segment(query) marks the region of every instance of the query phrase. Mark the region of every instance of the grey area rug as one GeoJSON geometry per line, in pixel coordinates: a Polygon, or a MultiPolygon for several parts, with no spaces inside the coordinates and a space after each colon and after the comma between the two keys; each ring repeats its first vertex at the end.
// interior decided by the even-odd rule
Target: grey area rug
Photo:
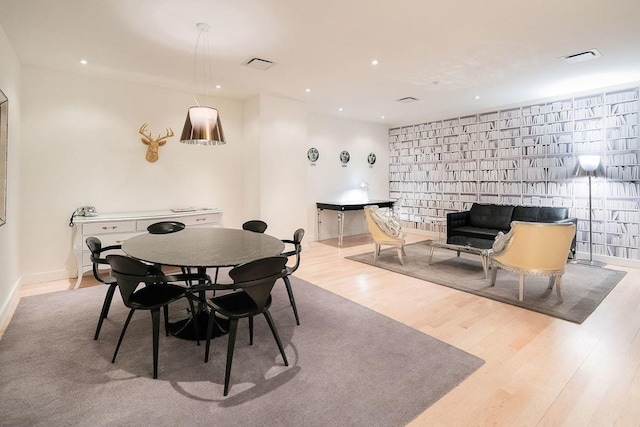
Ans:
{"type": "Polygon", "coordinates": [[[547,289],[549,276],[526,276],[525,281],[525,291],[523,301],[518,301],[518,274],[501,269],[498,272],[495,287],[490,286],[490,279],[486,279],[479,256],[464,254],[457,258],[455,250],[435,249],[432,264],[429,266],[430,241],[405,245],[406,256],[404,266],[400,265],[395,248],[384,249],[374,264],[373,251],[346,258],[459,290],[517,306],[576,323],[583,323],[624,276],[625,272],[571,263],[566,266],[562,281],[562,302],[557,297],[556,291],[547,289]]]}
{"type": "Polygon", "coordinates": [[[264,317],[256,318],[254,346],[248,346],[248,323],[240,321],[229,396],[222,396],[227,338],[213,340],[209,364],[203,362],[204,346],[160,333],[159,378],[152,380],[151,320],[149,313],[139,312],[134,315],[115,363],[109,363],[127,311],[117,293],[98,341],[92,339],[106,288],[101,286],[23,298],[0,344],[0,425],[21,426],[124,426],[143,425],[166,426],[188,425],[369,426],[400,426],[406,424],[465,379],[485,362],[478,358],[348,300],[294,277],[292,283],[302,323],[297,327],[282,282],[276,283],[272,313],[281,336],[290,365],[285,368],[264,317]]]}

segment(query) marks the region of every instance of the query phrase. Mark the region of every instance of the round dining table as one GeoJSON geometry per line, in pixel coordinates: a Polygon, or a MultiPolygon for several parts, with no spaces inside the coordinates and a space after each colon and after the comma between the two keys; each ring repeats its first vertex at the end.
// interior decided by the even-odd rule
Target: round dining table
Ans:
{"type": "MultiPolygon", "coordinates": [[[[202,227],[192,227],[177,232],[165,234],[142,234],[126,240],[122,245],[123,252],[132,258],[158,265],[193,268],[197,268],[198,273],[204,274],[207,268],[216,268],[216,283],[218,267],[233,267],[244,263],[263,258],[280,255],[284,250],[285,246],[282,241],[272,236],[261,233],[237,229],[202,227]]],[[[171,323],[170,330],[172,334],[181,338],[192,340],[196,338],[192,333],[193,328],[189,327],[191,318],[189,317],[171,323]]],[[[205,310],[199,310],[198,323],[200,331],[206,331],[208,316],[205,310]]],[[[216,318],[217,327],[214,331],[214,337],[226,333],[225,320],[216,318]]]]}
{"type": "Polygon", "coordinates": [[[191,227],[177,232],[165,234],[152,234],[148,233],[135,236],[125,241],[122,245],[122,250],[129,256],[146,262],[168,266],[185,267],[194,267],[202,271],[207,268],[218,267],[231,267],[255,260],[281,254],[285,247],[281,240],[266,234],[237,229],[204,227],[191,227]]]}

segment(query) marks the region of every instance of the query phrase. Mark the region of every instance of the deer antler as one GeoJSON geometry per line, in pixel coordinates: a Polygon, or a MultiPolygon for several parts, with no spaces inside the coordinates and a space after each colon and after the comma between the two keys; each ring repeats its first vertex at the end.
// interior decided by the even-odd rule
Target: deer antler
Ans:
{"type": "Polygon", "coordinates": [[[174,134],[171,128],[166,128],[166,133],[164,136],[158,135],[158,138],[156,139],[153,138],[150,132],[147,132],[148,123],[144,123],[139,130],[139,133],[145,137],[141,138],[142,142],[148,145],[151,142],[157,143],[161,146],[166,144],[166,140],[174,135],[174,134]]]}
{"type": "Polygon", "coordinates": [[[149,162],[153,162],[157,161],[158,157],[158,147],[162,146],[166,144],[168,138],[174,136],[174,134],[171,128],[166,128],[166,134],[163,136],[159,135],[155,140],[147,129],[148,124],[144,123],[139,130],[139,133],[144,137],[140,139],[147,147],[147,151],[146,158],[149,162]]]}

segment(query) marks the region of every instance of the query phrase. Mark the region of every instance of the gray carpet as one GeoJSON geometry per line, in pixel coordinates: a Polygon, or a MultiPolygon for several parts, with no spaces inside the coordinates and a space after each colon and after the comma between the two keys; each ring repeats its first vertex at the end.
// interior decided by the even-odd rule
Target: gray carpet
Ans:
{"type": "Polygon", "coordinates": [[[443,249],[435,249],[432,262],[429,266],[430,245],[428,241],[405,245],[406,256],[404,267],[399,264],[396,248],[383,249],[376,263],[373,262],[373,251],[346,258],[434,283],[524,308],[576,323],[583,323],[626,274],[625,272],[571,263],[566,266],[562,281],[562,301],[558,300],[556,291],[547,289],[549,276],[526,276],[525,281],[525,291],[523,301],[518,301],[518,274],[501,269],[498,271],[496,285],[492,287],[489,279],[485,279],[480,257],[469,254],[463,254],[457,258],[456,252],[443,249]]]}
{"type": "Polygon", "coordinates": [[[166,426],[186,425],[371,426],[401,426],[410,421],[485,363],[478,358],[334,294],[294,277],[292,282],[302,323],[297,327],[282,282],[275,285],[272,312],[291,366],[285,367],[263,317],[256,319],[254,346],[248,346],[248,323],[241,321],[232,372],[230,394],[225,398],[222,394],[227,338],[214,340],[209,364],[203,363],[204,347],[177,338],[160,336],[159,379],[152,380],[151,320],[148,312],[135,313],[115,364],[109,363],[127,312],[117,294],[99,340],[93,341],[94,329],[106,288],[102,286],[23,298],[0,344],[0,425],[23,426],[122,426],[143,425],[166,426]]]}

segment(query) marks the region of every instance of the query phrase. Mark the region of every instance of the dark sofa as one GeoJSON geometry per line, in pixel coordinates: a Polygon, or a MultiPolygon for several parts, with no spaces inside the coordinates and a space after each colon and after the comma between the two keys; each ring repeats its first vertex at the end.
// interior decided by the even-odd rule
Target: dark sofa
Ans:
{"type": "MultiPolygon", "coordinates": [[[[506,234],[510,229],[510,222],[515,221],[557,223],[571,222],[577,225],[577,218],[568,218],[568,209],[564,207],[531,207],[474,203],[469,211],[451,213],[447,214],[447,243],[476,247],[484,249],[491,248],[495,238],[501,231],[506,234]]],[[[571,256],[575,256],[576,241],[575,236],[571,246],[571,256]]]]}

